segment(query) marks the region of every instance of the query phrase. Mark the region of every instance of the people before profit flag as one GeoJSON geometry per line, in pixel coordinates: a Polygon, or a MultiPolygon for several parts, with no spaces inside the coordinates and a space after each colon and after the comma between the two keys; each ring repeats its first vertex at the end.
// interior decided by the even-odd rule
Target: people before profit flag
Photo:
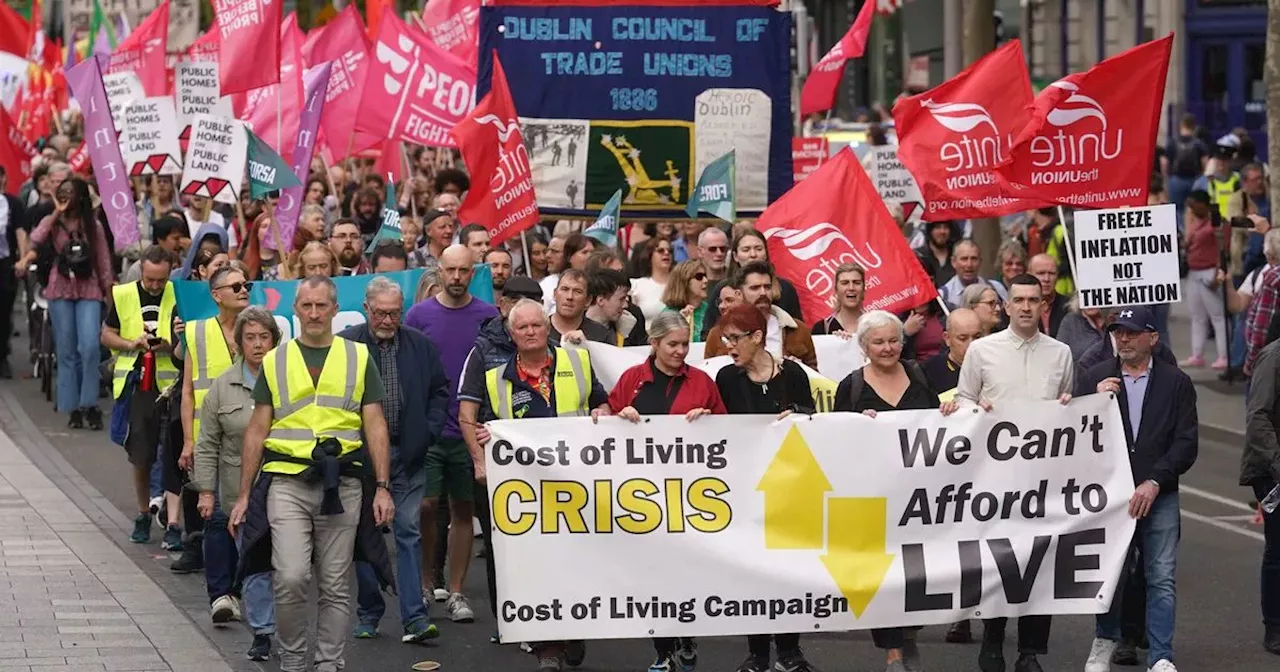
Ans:
{"type": "Polygon", "coordinates": [[[335,277],[367,274],[370,270],[369,263],[364,254],[365,248],[365,243],[358,225],[351,219],[340,219],[334,223],[329,241],[329,245],[337,258],[339,265],[335,277]]]}
{"type": "MultiPolygon", "coordinates": [[[[764,346],[771,355],[779,359],[792,358],[816,369],[818,365],[816,350],[808,327],[797,321],[783,309],[773,304],[774,276],[771,267],[765,261],[753,261],[738,269],[729,281],[730,286],[742,292],[743,302],[760,313],[766,324],[764,346]]],[[[708,358],[728,353],[729,344],[716,328],[712,328],[707,339],[705,354],[708,358]]]]}
{"type": "Polygon", "coordinates": [[[610,340],[609,328],[586,317],[588,306],[587,276],[581,269],[571,267],[566,269],[560,274],[556,290],[556,303],[553,311],[549,316],[550,340],[553,345],[571,344],[580,345],[587,341],[606,343],[617,343],[610,340]]]}
{"type": "Polygon", "coordinates": [[[671,272],[670,279],[664,291],[662,299],[668,311],[676,311],[686,319],[693,334],[701,334],[707,308],[708,279],[703,262],[695,259],[682,262],[676,265],[671,272]]]}
{"type": "MultiPolygon", "coordinates": [[[[1280,420],[1275,410],[1280,404],[1280,340],[1275,340],[1273,329],[1272,340],[1262,346],[1252,361],[1252,375],[1246,403],[1246,431],[1239,483],[1251,491],[1256,500],[1262,502],[1275,495],[1280,479],[1280,420]]],[[[1269,511],[1262,507],[1264,541],[1260,572],[1259,593],[1263,627],[1263,647],[1270,653],[1280,655],[1280,507],[1269,511]]]]}
{"type": "MultiPolygon", "coordinates": [[[[130,539],[135,543],[150,542],[152,521],[149,503],[151,494],[151,474],[163,436],[159,404],[162,393],[177,381],[179,370],[172,356],[174,344],[177,340],[176,300],[173,286],[169,278],[174,262],[173,256],[162,248],[154,245],[142,253],[142,279],[112,288],[112,304],[100,333],[100,344],[115,352],[112,392],[119,405],[115,413],[125,412],[128,429],[123,442],[132,471],[134,490],[138,511],[130,539]]],[[[181,550],[181,530],[176,524],[165,529],[165,550],[181,550]]],[[[98,359],[96,347],[94,352],[95,368],[98,359]]]]}
{"type": "MultiPolygon", "coordinates": [[[[391,526],[396,548],[396,586],[404,643],[419,643],[439,636],[436,626],[430,622],[429,609],[422,590],[423,551],[420,525],[423,499],[431,475],[427,467],[432,449],[442,437],[449,408],[451,386],[436,346],[420,330],[401,326],[404,298],[399,285],[384,277],[374,276],[365,287],[365,323],[351,327],[338,334],[341,338],[364,345],[373,354],[384,385],[385,397],[382,406],[388,429],[391,467],[390,484],[395,513],[391,526]]],[[[356,572],[358,587],[358,620],[354,634],[357,639],[375,638],[386,608],[374,569],[367,563],[358,563],[356,572]]],[[[403,248],[393,243],[392,247],[403,255],[403,248]]]]}
{"type": "Polygon", "coordinates": [[[1224,232],[1223,220],[1211,203],[1209,194],[1194,189],[1187,198],[1184,225],[1184,243],[1188,270],[1187,297],[1191,313],[1191,355],[1180,364],[1183,368],[1205,366],[1204,349],[1212,326],[1217,357],[1212,364],[1214,370],[1225,370],[1228,365],[1228,341],[1223,290],[1218,281],[1218,270],[1222,264],[1224,232]]]}
{"type": "MultiPolygon", "coordinates": [[[[685,318],[677,312],[667,311],[658,315],[649,326],[651,354],[646,361],[624,371],[609,396],[609,407],[614,414],[633,423],[639,423],[644,416],[683,415],[690,423],[708,414],[723,414],[727,412],[715,383],[708,374],[697,368],[688,366],[685,361],[689,351],[691,330],[685,318]]],[[[696,669],[698,660],[697,646],[692,637],[654,637],[653,642],[657,657],[648,668],[649,672],[679,672],[696,669]]]]}
{"type": "Polygon", "coordinates": [[[855,262],[847,262],[836,267],[834,299],[836,303],[836,310],[829,316],[814,323],[811,329],[812,335],[836,335],[851,340],[856,333],[858,323],[863,313],[865,294],[865,270],[855,262]]]}
{"type": "MultiPolygon", "coordinates": [[[[737,227],[733,236],[731,246],[732,253],[725,278],[710,290],[708,313],[704,320],[704,340],[710,340],[709,332],[718,322],[721,312],[719,308],[721,292],[729,285],[729,281],[740,268],[754,261],[769,263],[768,249],[764,235],[749,227],[737,227]]],[[[775,275],[774,287],[771,295],[774,302],[796,320],[804,320],[797,292],[791,282],[775,275]]]]}
{"type": "Polygon", "coordinates": [[[1029,211],[1030,221],[1027,225],[1022,241],[1028,254],[1032,256],[1046,255],[1054,261],[1057,275],[1053,289],[1059,294],[1068,298],[1074,294],[1074,283],[1072,279],[1065,225],[1059,218],[1059,210],[1055,206],[1029,211]]]}
{"type": "MultiPolygon", "coordinates": [[[[1040,332],[1046,307],[1044,297],[1045,279],[1022,274],[1014,278],[1008,289],[1010,325],[1008,329],[977,340],[971,344],[962,364],[954,400],[942,404],[944,414],[951,414],[961,405],[976,405],[988,411],[997,405],[1017,400],[1056,399],[1065,405],[1070,401],[1074,385],[1074,368],[1069,347],[1040,332]]],[[[1018,623],[1018,655],[1013,672],[1043,672],[1037,656],[1047,654],[1051,620],[1050,616],[1022,616],[1018,623]]],[[[981,672],[997,672],[1005,669],[1003,646],[1007,618],[984,620],[983,638],[978,662],[981,672]]]]}
{"type": "MultiPolygon", "coordinates": [[[[254,410],[252,390],[261,374],[263,357],[280,342],[280,332],[271,313],[259,306],[242,307],[231,322],[229,339],[226,334],[228,327],[222,323],[224,304],[220,304],[219,317],[194,323],[187,329],[189,346],[197,341],[191,335],[205,323],[213,322],[213,326],[205,326],[209,337],[225,340],[237,357],[203,390],[203,397],[196,410],[200,418],[192,459],[192,485],[199,492],[198,511],[204,521],[204,552],[206,584],[211,601],[211,613],[214,624],[243,619],[252,633],[252,641],[246,655],[250,661],[270,660],[275,632],[275,604],[270,571],[244,576],[238,589],[236,579],[242,536],[232,536],[227,529],[228,516],[240,495],[243,438],[254,410]]],[[[232,295],[231,288],[226,283],[244,282],[242,272],[233,271],[215,276],[210,284],[224,288],[215,291],[215,300],[232,295]]],[[[187,360],[190,374],[192,359],[200,357],[189,349],[187,360]]],[[[247,289],[233,293],[247,304],[247,289]]],[[[214,347],[212,338],[205,338],[205,344],[214,347]]]]}
{"type": "Polygon", "coordinates": [[[298,282],[293,307],[300,334],[266,354],[253,394],[255,405],[243,443],[241,493],[229,517],[228,530],[233,536],[243,527],[242,557],[238,577],[265,571],[262,544],[269,544],[282,672],[301,672],[308,669],[310,599],[313,589],[318,596],[313,660],[316,670],[341,671],[351,619],[350,568],[357,559],[373,564],[380,586],[390,586],[394,579],[380,527],[392,522],[395,507],[390,492],[389,436],[382,406],[385,396],[382,379],[367,346],[332,335],[337,308],[337,288],[328,277],[310,276],[298,282]]]}
{"type": "Polygon", "coordinates": [[[15,266],[15,274],[22,279],[41,251],[47,250],[53,261],[44,290],[51,322],[57,363],[55,384],[56,410],[69,415],[68,428],[82,429],[87,421],[90,430],[103,429],[102,413],[98,406],[100,383],[100,352],[99,339],[103,301],[112,291],[114,277],[111,251],[103,226],[94,215],[94,208],[88,184],[80,177],[70,177],[58,184],[52,200],[52,213],[44,217],[30,234],[28,251],[15,266]]]}
{"type": "Polygon", "coordinates": [[[939,287],[939,293],[950,310],[960,307],[961,295],[964,289],[976,283],[984,282],[995,290],[1001,300],[1005,300],[1007,295],[1002,284],[998,280],[982,278],[979,273],[982,265],[981,253],[976,243],[971,240],[965,239],[956,243],[952,250],[951,263],[956,275],[939,287]]]}
{"type": "Polygon", "coordinates": [[[971,344],[985,335],[980,318],[974,310],[966,308],[957,308],[948,315],[944,336],[945,348],[939,353],[924,363],[922,368],[931,388],[937,393],[941,401],[950,401],[954,396],[959,379],[959,373],[971,344]]]}
{"type": "Polygon", "coordinates": [[[961,295],[960,306],[957,310],[966,309],[974,311],[979,321],[982,335],[988,335],[1007,327],[1007,318],[1004,307],[1004,303],[994,289],[985,283],[977,283],[965,288],[961,295]]]}
{"type": "MultiPolygon", "coordinates": [[[[460,425],[472,435],[466,439],[474,464],[476,482],[485,484],[485,456],[473,423],[481,404],[485,405],[496,419],[513,419],[559,417],[591,417],[593,421],[610,414],[607,394],[596,377],[586,349],[568,349],[550,346],[549,339],[550,323],[540,303],[523,298],[511,310],[507,319],[508,330],[516,346],[516,354],[498,366],[487,368],[479,358],[471,357],[458,394],[460,425]]],[[[532,643],[532,652],[538,660],[538,672],[559,672],[564,664],[574,667],[581,665],[586,653],[585,641],[552,641],[532,643]]]]}
{"type": "MultiPolygon", "coordinates": [[[[939,397],[930,384],[922,367],[915,361],[902,359],[905,334],[902,321],[890,312],[876,310],[866,313],[859,322],[856,334],[858,345],[866,356],[867,365],[851,373],[839,383],[832,408],[834,412],[856,412],[875,418],[878,413],[899,410],[916,410],[940,408],[939,397]]],[[[922,669],[919,650],[915,638],[918,628],[872,629],[873,644],[886,652],[886,672],[904,672],[922,669]]]]}
{"type": "MultiPolygon", "coordinates": [[[[1063,295],[1056,290],[1059,276],[1059,264],[1050,255],[1041,253],[1032,257],[1028,263],[1028,273],[1038,280],[1042,293],[1041,300],[1043,304],[1040,314],[1039,330],[1050,337],[1056,337],[1063,319],[1069,310],[1069,297],[1063,295]]],[[[1010,304],[1006,302],[1005,309],[1011,322],[1014,316],[1010,304]]],[[[1010,289],[1010,302],[1013,294],[1010,289]]]]}

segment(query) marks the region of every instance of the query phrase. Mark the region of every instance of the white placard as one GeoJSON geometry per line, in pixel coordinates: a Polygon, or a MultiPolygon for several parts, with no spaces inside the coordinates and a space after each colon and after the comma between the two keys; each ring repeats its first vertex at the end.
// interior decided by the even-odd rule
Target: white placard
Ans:
{"type": "Polygon", "coordinates": [[[871,147],[868,153],[869,172],[883,201],[901,204],[907,223],[917,223],[922,221],[925,208],[922,195],[914,178],[909,171],[900,161],[897,154],[897,146],[893,145],[871,147]]]}
{"type": "Polygon", "coordinates": [[[186,140],[189,136],[193,117],[197,114],[206,114],[225,117],[234,117],[232,102],[230,96],[220,96],[219,71],[219,63],[215,61],[180,61],[175,68],[175,92],[177,103],[177,121],[180,127],[179,138],[186,140]]]}
{"type": "Polygon", "coordinates": [[[1090,308],[1175,303],[1181,301],[1179,257],[1179,243],[1176,220],[1176,204],[1164,204],[1146,207],[1083,211],[1076,211],[1074,220],[1075,282],[1081,308],[1090,308]]]}
{"type": "Polygon", "coordinates": [[[499,629],[505,641],[732,635],[767,632],[823,632],[950,623],[969,618],[1102,613],[1110,606],[1136,524],[1126,509],[1134,489],[1121,416],[1113,396],[1095,394],[1076,399],[1065,407],[1055,401],[1009,403],[988,412],[965,409],[947,418],[935,410],[880,413],[875,419],[856,413],[823,413],[777,421],[770,415],[708,416],[690,423],[680,416],[654,416],[636,425],[619,418],[528,418],[487,423],[493,438],[485,447],[487,476],[493,507],[499,629]]]}
{"type": "Polygon", "coordinates": [[[103,75],[103,81],[113,122],[119,135],[123,133],[123,110],[126,105],[133,101],[144,99],[146,94],[138,75],[132,71],[122,71],[103,75]]]}
{"type": "Polygon", "coordinates": [[[183,195],[195,194],[210,197],[217,201],[230,204],[236,203],[243,180],[247,157],[247,136],[244,123],[230,118],[197,113],[194,118],[185,161],[181,189],[183,195]]]}
{"type": "Polygon", "coordinates": [[[182,173],[181,156],[173,99],[167,96],[140,99],[126,105],[123,111],[124,126],[121,131],[121,152],[130,176],[134,177],[157,174],[162,175],[177,175],[182,173]]]}
{"type": "Polygon", "coordinates": [[[737,211],[763,210],[768,204],[769,154],[772,130],[772,100],[765,92],[755,89],[717,89],[706,89],[696,97],[694,114],[695,136],[695,179],[690,183],[695,185],[707,166],[730,151],[735,149],[736,190],[735,194],[737,211]]]}

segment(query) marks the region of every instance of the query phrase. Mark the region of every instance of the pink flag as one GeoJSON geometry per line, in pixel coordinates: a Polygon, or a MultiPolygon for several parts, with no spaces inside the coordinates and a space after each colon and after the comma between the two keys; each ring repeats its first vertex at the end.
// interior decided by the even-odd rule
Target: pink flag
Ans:
{"type": "Polygon", "coordinates": [[[478,18],[480,6],[479,0],[428,0],[421,17],[421,24],[436,44],[468,63],[476,65],[478,53],[478,18]]]}
{"type": "Polygon", "coordinates": [[[89,58],[66,73],[68,85],[83,111],[86,141],[104,209],[113,234],[116,250],[122,250],[137,243],[140,238],[136,208],[112,118],[103,81],[99,58],[89,58]]]}
{"type": "Polygon", "coordinates": [[[474,105],[475,67],[442,50],[425,34],[408,26],[392,12],[383,14],[377,41],[373,48],[361,97],[362,106],[356,120],[356,131],[431,146],[456,146],[449,132],[467,117],[474,105]]]}
{"type": "Polygon", "coordinates": [[[285,188],[282,192],[276,213],[282,240],[286,248],[285,252],[291,251],[294,234],[302,203],[304,188],[308,181],[311,161],[317,142],[319,124],[325,104],[325,93],[328,88],[331,72],[331,63],[327,62],[319,66],[308,70],[304,74],[305,97],[293,151],[292,164],[293,171],[301,183],[297,186],[285,188]]]}
{"type": "Polygon", "coordinates": [[[817,112],[822,112],[834,108],[838,87],[843,76],[846,60],[863,57],[876,4],[875,0],[864,0],[862,7],[849,30],[843,37],[810,71],[803,86],[801,94],[801,117],[817,112]]]}
{"type": "Polygon", "coordinates": [[[148,96],[162,96],[168,91],[165,61],[167,46],[170,6],[169,0],[165,0],[123,41],[111,55],[107,74],[122,72],[135,72],[148,96]]]}
{"type": "Polygon", "coordinates": [[[196,39],[188,48],[185,55],[186,60],[201,62],[218,60],[220,47],[219,30],[212,29],[196,39]]]}
{"type": "Polygon", "coordinates": [[[225,95],[253,90],[279,83],[283,58],[281,42],[281,8],[283,3],[279,0],[213,0],[220,43],[219,52],[221,93],[225,95]]]}
{"type": "Polygon", "coordinates": [[[364,87],[369,60],[369,45],[362,20],[354,4],[349,4],[335,19],[325,26],[322,40],[315,42],[309,65],[329,61],[333,64],[321,123],[326,142],[333,157],[340,160],[353,153],[375,146],[382,140],[382,136],[366,133],[355,133],[354,128],[361,105],[361,95],[364,87]]]}
{"type": "MultiPolygon", "coordinates": [[[[282,59],[277,83],[233,96],[233,105],[238,118],[249,124],[253,132],[289,162],[293,149],[292,140],[297,136],[303,96],[301,44],[304,38],[297,25],[296,17],[292,12],[280,28],[280,34],[282,59]]],[[[227,66],[224,59],[220,67],[227,66]]]]}

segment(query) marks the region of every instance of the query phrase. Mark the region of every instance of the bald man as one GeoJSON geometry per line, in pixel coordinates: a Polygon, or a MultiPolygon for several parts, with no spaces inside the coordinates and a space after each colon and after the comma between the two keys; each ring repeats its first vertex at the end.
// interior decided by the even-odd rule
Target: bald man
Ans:
{"type": "Polygon", "coordinates": [[[972,309],[960,308],[952,311],[948,317],[944,339],[946,346],[940,353],[925,363],[923,368],[927,379],[933,389],[938,392],[941,401],[949,401],[954,395],[958,383],[959,373],[970,344],[982,335],[981,320],[972,309]]]}
{"type": "Polygon", "coordinates": [[[1044,305],[1039,331],[1056,339],[1062,320],[1069,311],[1069,297],[1059,294],[1056,289],[1058,282],[1058,263],[1053,257],[1047,254],[1038,254],[1029,259],[1027,272],[1038,280],[1044,305]]]}
{"type": "MultiPolygon", "coordinates": [[[[441,440],[428,449],[425,464],[426,479],[421,526],[421,542],[424,592],[446,602],[446,613],[454,622],[472,622],[474,613],[462,591],[471,555],[474,488],[474,473],[472,459],[458,422],[457,385],[451,385],[448,391],[447,415],[441,440]],[[437,513],[446,497],[451,521],[447,541],[449,574],[447,585],[442,574],[444,564],[436,553],[437,540],[437,513]]],[[[438,274],[442,288],[439,293],[412,307],[405,319],[405,324],[424,332],[436,347],[446,374],[451,381],[460,381],[467,358],[475,343],[482,322],[499,314],[495,307],[473,297],[469,291],[473,270],[473,253],[464,245],[451,245],[440,254],[438,274]]]]}

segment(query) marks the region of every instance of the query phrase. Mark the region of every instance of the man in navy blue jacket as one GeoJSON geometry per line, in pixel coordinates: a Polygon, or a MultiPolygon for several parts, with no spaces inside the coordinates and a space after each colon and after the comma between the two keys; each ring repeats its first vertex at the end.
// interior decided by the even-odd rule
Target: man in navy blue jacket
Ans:
{"type": "MultiPolygon", "coordinates": [[[[1129,503],[1129,513],[1138,520],[1134,541],[1144,562],[1147,587],[1146,612],[1149,647],[1148,668],[1154,672],[1174,672],[1172,638],[1174,630],[1176,557],[1180,533],[1178,489],[1179,479],[1196,461],[1198,450],[1198,424],[1194,384],[1179,368],[1152,354],[1160,341],[1151,309],[1140,306],[1121,309],[1108,329],[1116,341],[1116,358],[1093,365],[1078,382],[1077,395],[1093,392],[1115,394],[1120,407],[1136,489],[1129,503]]],[[[1108,672],[1120,636],[1121,599],[1114,599],[1110,611],[1097,617],[1096,636],[1084,671],[1088,672],[1108,672]]]]}
{"type": "MultiPolygon", "coordinates": [[[[419,514],[423,499],[426,475],[424,464],[427,448],[439,438],[443,430],[448,407],[450,385],[434,344],[422,332],[401,325],[404,299],[399,285],[377,275],[367,284],[365,306],[367,323],[350,327],[339,334],[342,338],[366,344],[379,368],[386,391],[383,410],[388,426],[392,454],[391,493],[397,510],[392,525],[396,548],[396,586],[404,631],[402,642],[417,643],[439,636],[436,626],[430,623],[427,606],[422,599],[420,531],[419,514]]],[[[366,638],[376,636],[378,623],[385,612],[385,605],[371,567],[360,562],[356,568],[359,588],[356,636],[366,638]]]]}

